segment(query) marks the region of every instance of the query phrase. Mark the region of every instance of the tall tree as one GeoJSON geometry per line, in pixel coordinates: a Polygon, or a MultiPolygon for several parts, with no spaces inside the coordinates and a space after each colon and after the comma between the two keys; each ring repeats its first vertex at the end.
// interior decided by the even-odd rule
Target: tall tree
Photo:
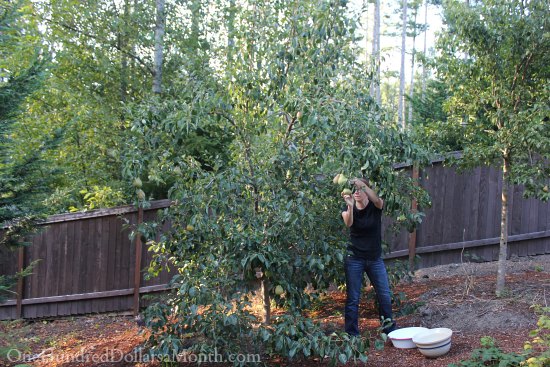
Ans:
{"type": "Polygon", "coordinates": [[[155,35],[154,65],[153,93],[160,94],[162,91],[162,72],[164,40],[165,24],[166,20],[165,9],[165,0],[156,0],[156,12],[155,35]]]}
{"type": "MultiPolygon", "coordinates": [[[[417,23],[418,12],[422,2],[418,0],[414,0],[409,3],[409,8],[412,12],[412,15],[409,20],[408,25],[410,30],[408,34],[409,37],[412,37],[411,60],[411,71],[409,89],[409,94],[408,99],[409,101],[413,98],[414,94],[415,67],[416,59],[416,39],[418,35],[422,32],[426,25],[417,23]]],[[[413,115],[413,104],[409,102],[408,107],[407,123],[411,123],[413,115]]]]}
{"type": "Polygon", "coordinates": [[[500,162],[503,177],[499,260],[496,289],[496,295],[503,295],[505,288],[508,230],[508,184],[520,184],[524,186],[524,194],[544,200],[550,199],[548,188],[550,173],[550,126],[548,114],[550,107],[550,67],[550,22],[548,16],[548,2],[544,0],[489,0],[469,5],[461,1],[453,1],[446,4],[444,14],[448,29],[439,42],[442,54],[438,60],[439,72],[451,89],[452,97],[449,102],[450,120],[458,124],[465,122],[463,139],[464,151],[463,164],[471,166],[500,162]]]}
{"type": "MultiPolygon", "coordinates": [[[[20,0],[15,2],[7,1],[0,1],[0,199],[0,227],[3,231],[0,241],[0,247],[14,248],[22,246],[22,239],[33,231],[34,221],[43,208],[39,204],[41,198],[50,187],[46,170],[42,171],[42,155],[52,145],[52,141],[43,141],[41,147],[31,148],[27,147],[27,154],[19,159],[14,160],[12,146],[15,127],[20,124],[19,117],[26,107],[27,98],[42,85],[46,68],[45,54],[41,47],[41,42],[36,23],[31,15],[32,4],[28,1],[20,0]]],[[[8,296],[18,277],[26,275],[30,268],[17,275],[0,275],[0,303],[8,296]]]]}
{"type": "Polygon", "coordinates": [[[50,77],[33,99],[29,101],[31,107],[20,116],[26,128],[18,130],[14,148],[14,156],[24,155],[24,146],[32,146],[59,130],[64,130],[64,143],[47,153],[44,168],[56,169],[56,186],[47,198],[47,206],[52,213],[87,207],[85,196],[93,195],[109,197],[101,206],[126,203],[125,186],[121,173],[121,147],[125,137],[127,104],[134,101],[146,90],[151,90],[152,50],[149,55],[141,54],[142,50],[151,50],[152,38],[143,36],[153,22],[152,11],[140,2],[122,1],[75,2],[70,0],[54,0],[46,2],[35,2],[33,12],[38,21],[42,24],[44,44],[55,54],[50,71],[50,77]]]}
{"type": "Polygon", "coordinates": [[[424,99],[426,91],[427,79],[427,71],[425,58],[427,57],[427,36],[429,27],[428,22],[428,0],[424,0],[424,25],[423,50],[422,57],[425,59],[422,63],[422,99],[424,99]]]}
{"type": "Polygon", "coordinates": [[[406,82],[405,67],[406,50],[407,30],[407,13],[408,7],[407,0],[402,0],[402,4],[401,33],[401,54],[400,79],[399,90],[398,113],[398,122],[402,129],[405,129],[406,124],[404,112],[405,104],[405,86],[406,82]]]}
{"type": "Polygon", "coordinates": [[[381,104],[380,82],[381,82],[380,76],[381,58],[380,39],[381,35],[380,30],[380,11],[381,13],[380,4],[380,0],[374,0],[374,7],[373,16],[374,20],[373,25],[372,48],[372,56],[373,74],[371,88],[371,96],[376,100],[378,104],[381,104]]]}

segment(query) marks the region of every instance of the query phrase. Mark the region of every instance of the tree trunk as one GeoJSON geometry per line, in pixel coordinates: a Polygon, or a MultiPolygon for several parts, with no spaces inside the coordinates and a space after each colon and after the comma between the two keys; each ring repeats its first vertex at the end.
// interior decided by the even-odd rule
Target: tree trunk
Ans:
{"type": "MultiPolygon", "coordinates": [[[[424,36],[423,53],[425,59],[427,58],[427,35],[428,23],[427,19],[428,15],[428,0],[425,0],[424,15],[424,27],[425,25],[424,36]]],[[[426,92],[427,78],[426,65],[425,67],[426,61],[426,60],[425,60],[423,64],[422,69],[422,101],[426,100],[425,99],[426,92]]]]}
{"type": "Polygon", "coordinates": [[[378,104],[381,104],[380,79],[380,0],[374,0],[374,16],[372,48],[373,68],[373,77],[371,85],[371,96],[375,99],[378,104]]]}
{"type": "Polygon", "coordinates": [[[261,283],[262,287],[263,300],[264,312],[264,324],[269,325],[271,321],[270,319],[271,317],[271,310],[270,305],[271,307],[269,292],[269,283],[267,279],[263,279],[261,283]]]}
{"type": "Polygon", "coordinates": [[[506,271],[507,253],[508,231],[508,192],[507,179],[508,181],[510,163],[508,155],[505,153],[503,160],[502,182],[501,211],[501,228],[500,241],[498,265],[497,277],[496,294],[499,297],[503,295],[505,291],[505,281],[506,271]]]}
{"type": "MultiPolygon", "coordinates": [[[[122,52],[121,54],[120,69],[121,67],[120,76],[120,100],[123,107],[126,103],[128,90],[128,74],[129,76],[128,67],[129,69],[127,52],[122,52]]],[[[127,51],[128,45],[128,28],[130,25],[130,7],[129,0],[125,0],[124,4],[123,19],[123,25],[121,29],[119,29],[118,37],[119,49],[127,51]]],[[[119,117],[120,121],[124,121],[126,117],[125,116],[124,108],[122,108],[119,117]]]]}
{"type": "Polygon", "coordinates": [[[405,129],[404,108],[405,84],[405,66],[406,44],[407,16],[407,0],[403,0],[402,17],[402,32],[401,55],[400,82],[399,96],[398,107],[398,122],[402,129],[405,129]]]}
{"type": "MultiPolygon", "coordinates": [[[[365,13],[367,14],[366,18],[365,27],[365,59],[366,65],[368,65],[369,59],[369,51],[368,53],[369,45],[369,18],[368,14],[369,14],[368,10],[368,6],[369,2],[367,0],[363,0],[363,3],[362,8],[365,9],[365,13]]],[[[371,97],[372,95],[372,83],[371,85],[371,97]]]]}
{"type": "Polygon", "coordinates": [[[411,80],[410,84],[409,97],[408,116],[407,121],[409,124],[412,122],[413,106],[412,99],[414,95],[414,77],[415,55],[416,51],[415,47],[416,35],[416,31],[417,23],[416,25],[417,13],[418,11],[416,7],[414,11],[413,32],[413,39],[411,57],[411,80]]]}
{"type": "Polygon", "coordinates": [[[153,93],[160,94],[162,91],[162,74],[163,52],[163,39],[165,28],[165,0],[156,0],[156,16],[155,37],[154,66],[153,93]]]}
{"type": "Polygon", "coordinates": [[[233,60],[233,55],[235,47],[235,41],[234,36],[235,28],[234,23],[235,25],[236,7],[235,0],[230,0],[229,3],[228,13],[227,26],[228,33],[227,58],[227,64],[230,65],[233,60]]]}

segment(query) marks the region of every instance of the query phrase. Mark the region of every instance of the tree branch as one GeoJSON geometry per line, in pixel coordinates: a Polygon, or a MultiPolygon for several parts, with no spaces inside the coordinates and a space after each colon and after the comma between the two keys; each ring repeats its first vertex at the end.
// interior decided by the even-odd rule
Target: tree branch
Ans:
{"type": "Polygon", "coordinates": [[[65,23],[61,22],[57,22],[47,18],[41,18],[45,21],[69,30],[76,33],[80,34],[95,40],[107,45],[119,51],[123,54],[135,60],[140,64],[145,67],[150,74],[154,76],[154,70],[142,59],[136,55],[123,49],[123,48],[115,43],[109,41],[97,36],[81,30],[75,27],[65,23]]]}
{"type": "Polygon", "coordinates": [[[287,127],[283,141],[283,146],[287,144],[286,143],[292,130],[294,125],[296,121],[296,117],[292,117],[289,121],[288,114],[286,113],[284,113],[285,118],[287,122],[287,127]]]}

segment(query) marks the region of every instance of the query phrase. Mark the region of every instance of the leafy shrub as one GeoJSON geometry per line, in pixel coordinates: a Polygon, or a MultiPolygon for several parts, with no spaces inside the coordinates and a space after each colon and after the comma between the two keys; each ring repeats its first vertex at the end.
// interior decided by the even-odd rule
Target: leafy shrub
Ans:
{"type": "Polygon", "coordinates": [[[504,352],[498,347],[495,339],[488,336],[481,338],[481,348],[473,351],[470,359],[462,361],[458,364],[452,364],[448,367],[474,367],[487,366],[510,367],[550,367],[550,307],[535,306],[536,313],[540,315],[537,324],[537,328],[530,333],[532,340],[525,342],[523,353],[516,353],[512,352],[508,353],[504,352]]]}

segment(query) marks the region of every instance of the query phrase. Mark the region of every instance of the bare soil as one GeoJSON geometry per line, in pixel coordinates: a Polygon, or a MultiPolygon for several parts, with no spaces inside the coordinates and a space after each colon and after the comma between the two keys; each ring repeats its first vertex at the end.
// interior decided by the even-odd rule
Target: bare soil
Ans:
{"type": "MultiPolygon", "coordinates": [[[[396,349],[387,341],[383,350],[370,349],[367,366],[383,367],[442,367],[468,358],[473,350],[480,347],[480,337],[487,336],[494,337],[505,352],[520,352],[525,342],[530,340],[529,332],[535,328],[537,318],[531,306],[536,304],[547,306],[550,295],[550,254],[542,256],[521,258],[508,260],[506,283],[508,291],[505,297],[497,298],[494,294],[496,279],[496,263],[472,263],[445,265],[417,271],[411,280],[400,283],[394,291],[406,294],[406,303],[417,308],[412,314],[397,317],[399,326],[447,327],[453,330],[452,346],[449,353],[436,359],[425,358],[416,349],[396,349]]],[[[0,348],[13,344],[28,358],[27,365],[41,367],[72,366],[154,366],[154,363],[125,362],[123,357],[131,355],[146,340],[146,331],[138,326],[133,317],[114,314],[101,314],[45,320],[0,322],[0,348]],[[113,363],[100,359],[110,354],[121,362],[113,363]]],[[[328,328],[343,328],[344,293],[336,291],[327,295],[311,315],[326,324],[328,328]]],[[[364,330],[375,330],[377,326],[377,314],[371,298],[363,297],[360,326],[364,330]]],[[[316,359],[287,361],[265,359],[266,364],[273,366],[328,366],[328,361],[316,359]]],[[[5,359],[0,359],[0,366],[16,366],[5,359]]]]}

